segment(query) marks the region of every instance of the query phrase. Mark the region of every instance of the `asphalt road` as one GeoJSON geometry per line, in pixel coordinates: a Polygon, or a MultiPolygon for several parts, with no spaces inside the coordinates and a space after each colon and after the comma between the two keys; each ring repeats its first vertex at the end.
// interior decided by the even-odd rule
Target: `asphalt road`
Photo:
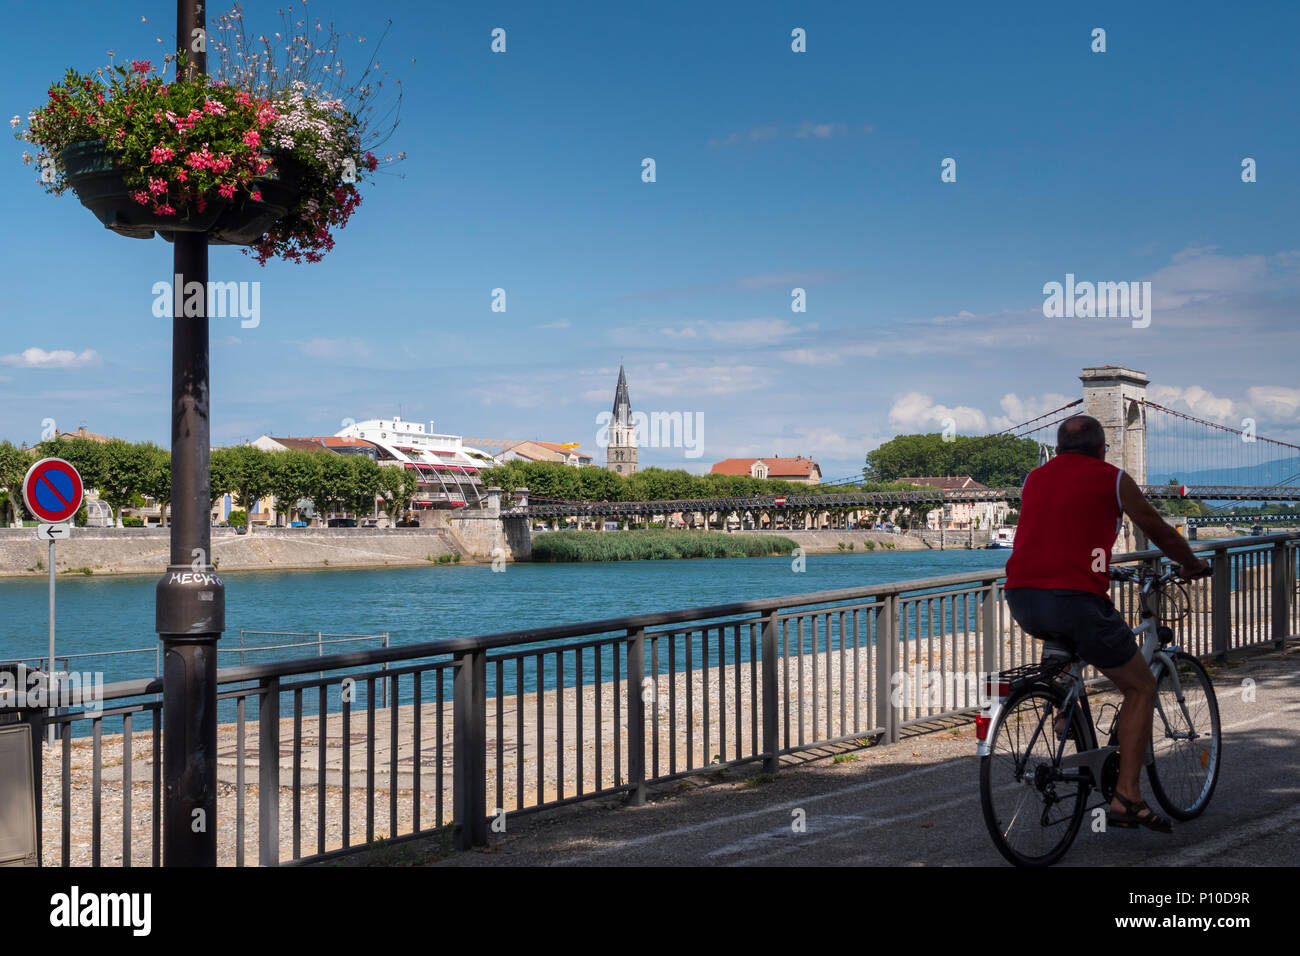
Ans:
{"type": "MultiPolygon", "coordinates": [[[[652,794],[646,807],[621,806],[618,800],[581,804],[506,821],[506,833],[491,833],[489,847],[430,861],[439,866],[493,865],[882,866],[1007,865],[993,846],[982,820],[973,725],[966,724],[904,738],[899,744],[855,751],[855,760],[833,763],[831,751],[791,759],[770,783],[746,783],[762,770],[758,763],[667,785],[652,794]],[[801,833],[792,825],[800,818],[807,824],[801,833]]],[[[1218,666],[1213,671],[1224,734],[1221,777],[1208,810],[1194,821],[1176,823],[1172,836],[1139,829],[1092,832],[1087,818],[1062,866],[1287,866],[1300,863],[1300,646],[1282,651],[1218,666]],[[1254,682],[1254,700],[1242,688],[1247,680],[1254,682]]],[[[1144,796],[1155,805],[1144,775],[1144,796]]]]}

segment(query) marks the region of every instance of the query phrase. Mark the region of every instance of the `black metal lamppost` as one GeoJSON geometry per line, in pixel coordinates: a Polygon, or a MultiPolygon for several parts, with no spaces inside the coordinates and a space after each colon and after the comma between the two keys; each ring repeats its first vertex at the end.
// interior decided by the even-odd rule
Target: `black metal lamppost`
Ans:
{"type": "MultiPolygon", "coordinates": [[[[217,645],[225,626],[225,590],[211,563],[208,279],[208,234],[178,230],[174,235],[174,294],[171,427],[171,523],[169,568],[156,588],[156,628],[163,643],[163,862],[165,866],[216,866],[216,813],[217,645]],[[192,282],[203,290],[200,316],[186,316],[181,305],[192,282]]],[[[177,46],[188,51],[177,67],[191,77],[206,73],[206,36],[203,0],[177,0],[177,46]]]]}

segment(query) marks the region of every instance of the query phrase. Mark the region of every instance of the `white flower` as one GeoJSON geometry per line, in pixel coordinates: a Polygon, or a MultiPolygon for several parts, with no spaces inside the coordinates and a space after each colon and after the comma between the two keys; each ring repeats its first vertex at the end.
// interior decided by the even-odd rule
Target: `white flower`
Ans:
{"type": "Polygon", "coordinates": [[[11,128],[17,128],[21,123],[20,116],[14,115],[10,121],[11,128]]]}

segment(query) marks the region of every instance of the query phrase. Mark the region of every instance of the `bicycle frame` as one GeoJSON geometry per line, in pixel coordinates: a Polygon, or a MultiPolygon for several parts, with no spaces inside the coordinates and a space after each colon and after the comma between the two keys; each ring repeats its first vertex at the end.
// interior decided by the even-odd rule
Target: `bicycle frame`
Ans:
{"type": "MultiPolygon", "coordinates": [[[[1106,746],[1097,746],[1096,731],[1087,694],[1083,690],[1083,661],[1075,659],[1061,675],[1069,684],[1069,689],[1062,711],[1066,716],[1066,721],[1057,739],[1053,758],[1054,778],[1066,781],[1082,781],[1099,788],[1106,761],[1118,751],[1117,736],[1118,712],[1106,746]],[[1090,746],[1068,756],[1063,753],[1078,711],[1083,714],[1085,740],[1090,746]]],[[[1172,680],[1176,698],[1190,727],[1183,691],[1172,657],[1182,649],[1177,644],[1163,645],[1150,598],[1153,591],[1162,586],[1164,576],[1150,577],[1143,583],[1141,621],[1133,633],[1140,644],[1140,652],[1158,685],[1163,672],[1167,672],[1172,680]]],[[[992,698],[986,713],[990,733],[977,746],[977,756],[989,756],[1007,697],[992,698]]],[[[1041,716],[1022,759],[1026,763],[1040,734],[1045,733],[1047,712],[1041,716]]],[[[1155,705],[1168,735],[1173,736],[1160,699],[1157,694],[1155,705]]],[[[1149,742],[1143,764],[1150,765],[1155,759],[1149,742]]],[[[1024,773],[1024,766],[1017,766],[1017,777],[1024,773]]]]}

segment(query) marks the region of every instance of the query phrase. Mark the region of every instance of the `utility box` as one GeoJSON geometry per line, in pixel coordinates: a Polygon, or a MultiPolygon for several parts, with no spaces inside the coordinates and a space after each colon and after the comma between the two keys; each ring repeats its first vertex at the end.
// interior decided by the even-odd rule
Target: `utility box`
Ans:
{"type": "Polygon", "coordinates": [[[32,724],[27,723],[11,723],[0,726],[0,866],[39,866],[39,849],[37,839],[36,785],[33,758],[32,724]]]}

